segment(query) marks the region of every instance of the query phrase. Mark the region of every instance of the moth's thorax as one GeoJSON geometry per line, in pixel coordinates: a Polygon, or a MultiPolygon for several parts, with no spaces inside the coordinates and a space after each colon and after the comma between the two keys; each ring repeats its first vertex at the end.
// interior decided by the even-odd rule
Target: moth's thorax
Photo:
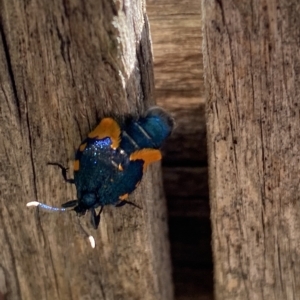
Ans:
{"type": "Polygon", "coordinates": [[[84,210],[86,210],[93,207],[98,206],[97,203],[97,197],[95,193],[91,192],[92,193],[83,193],[81,199],[77,199],[79,200],[79,204],[78,206],[84,210]]]}
{"type": "Polygon", "coordinates": [[[77,191],[77,196],[80,203],[87,208],[95,208],[101,205],[114,204],[119,203],[119,196],[121,196],[124,188],[119,192],[119,184],[123,185],[124,177],[128,176],[127,170],[130,163],[130,159],[126,152],[119,148],[116,149],[112,148],[112,143],[110,138],[106,138],[102,139],[87,139],[84,149],[79,149],[77,153],[78,165],[78,169],[74,174],[74,178],[77,191]]]}

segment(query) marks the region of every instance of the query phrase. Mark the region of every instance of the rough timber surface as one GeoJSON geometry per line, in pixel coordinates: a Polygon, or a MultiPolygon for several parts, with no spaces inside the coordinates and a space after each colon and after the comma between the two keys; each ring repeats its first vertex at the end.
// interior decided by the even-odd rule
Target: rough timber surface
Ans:
{"type": "MultiPolygon", "coordinates": [[[[138,114],[153,104],[153,81],[151,48],[149,40],[149,30],[144,1],[87,1],[73,0],[53,1],[43,0],[21,1],[0,1],[0,216],[0,297],[10,300],[19,299],[127,299],[172,300],[172,290],[166,220],[166,209],[163,197],[159,165],[152,166],[131,199],[144,209],[139,210],[126,206],[122,208],[105,207],[99,229],[92,232],[96,240],[96,249],[92,249],[78,228],[75,214],[49,214],[26,208],[27,201],[38,200],[56,206],[76,196],[75,189],[63,182],[60,172],[54,167],[45,166],[48,161],[56,161],[66,166],[74,156],[74,151],[81,141],[103,116],[109,115],[138,114]]],[[[82,222],[87,226],[89,218],[85,217],[82,222]]]]}
{"type": "Polygon", "coordinates": [[[299,0],[239,1],[203,1],[203,47],[205,82],[207,90],[207,135],[209,154],[210,196],[213,241],[215,296],[217,300],[247,299],[266,300],[285,300],[300,299],[300,199],[299,187],[300,137],[299,133],[300,121],[300,87],[299,83],[300,61],[299,49],[300,5],[299,0]]]}

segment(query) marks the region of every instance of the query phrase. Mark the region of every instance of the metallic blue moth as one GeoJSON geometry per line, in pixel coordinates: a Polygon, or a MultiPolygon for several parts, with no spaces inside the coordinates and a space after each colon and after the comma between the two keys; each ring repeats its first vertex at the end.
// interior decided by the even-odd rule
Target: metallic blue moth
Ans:
{"type": "Polygon", "coordinates": [[[77,192],[77,199],[62,204],[62,208],[53,207],[36,201],[30,202],[26,206],[36,206],[51,211],[66,211],[68,207],[73,209],[80,217],[90,210],[92,226],[97,229],[100,222],[100,216],[104,206],[109,205],[121,206],[125,204],[129,204],[138,207],[137,205],[127,200],[129,194],[133,192],[139,184],[148,165],[161,159],[161,151],[159,150],[166,138],[171,134],[174,124],[173,118],[160,107],[152,107],[147,111],[145,115],[136,119],[132,118],[119,122],[114,119],[109,117],[103,118],[95,129],[89,133],[87,138],[82,141],[76,153],[74,163],[74,179],[67,179],[67,169],[58,163],[47,163],[59,167],[66,182],[75,184],[77,192]],[[100,211],[96,213],[97,207],[100,207],[100,211]]]}

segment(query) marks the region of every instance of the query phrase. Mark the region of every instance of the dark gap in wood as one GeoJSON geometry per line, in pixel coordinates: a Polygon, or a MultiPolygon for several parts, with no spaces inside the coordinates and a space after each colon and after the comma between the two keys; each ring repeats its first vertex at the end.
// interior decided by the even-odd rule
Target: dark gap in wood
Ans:
{"type": "Polygon", "coordinates": [[[208,166],[206,160],[204,161],[190,160],[186,159],[178,160],[172,158],[172,157],[168,157],[162,160],[162,167],[164,168],[179,167],[200,168],[204,168],[208,166]]]}

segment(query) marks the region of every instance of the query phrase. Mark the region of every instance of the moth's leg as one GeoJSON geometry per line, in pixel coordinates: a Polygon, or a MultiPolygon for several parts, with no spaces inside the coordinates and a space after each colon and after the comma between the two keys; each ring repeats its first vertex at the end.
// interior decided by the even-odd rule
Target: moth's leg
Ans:
{"type": "Polygon", "coordinates": [[[65,208],[73,207],[77,205],[78,204],[78,200],[76,199],[77,200],[73,200],[67,201],[68,202],[62,204],[61,206],[65,208]]]}
{"type": "Polygon", "coordinates": [[[62,175],[65,181],[72,184],[75,184],[75,182],[73,178],[68,179],[67,176],[67,172],[68,168],[63,167],[61,164],[53,162],[48,162],[47,165],[52,165],[57,166],[61,169],[62,175]]]}
{"type": "Polygon", "coordinates": [[[91,209],[91,223],[94,229],[97,229],[99,225],[100,221],[100,216],[103,210],[104,205],[103,207],[102,205],[98,214],[96,214],[96,212],[94,208],[91,209]]]}
{"type": "Polygon", "coordinates": [[[122,200],[117,204],[114,206],[119,207],[126,205],[124,204],[128,204],[131,205],[140,209],[142,209],[141,207],[134,203],[130,201],[124,200],[122,200]]]}

